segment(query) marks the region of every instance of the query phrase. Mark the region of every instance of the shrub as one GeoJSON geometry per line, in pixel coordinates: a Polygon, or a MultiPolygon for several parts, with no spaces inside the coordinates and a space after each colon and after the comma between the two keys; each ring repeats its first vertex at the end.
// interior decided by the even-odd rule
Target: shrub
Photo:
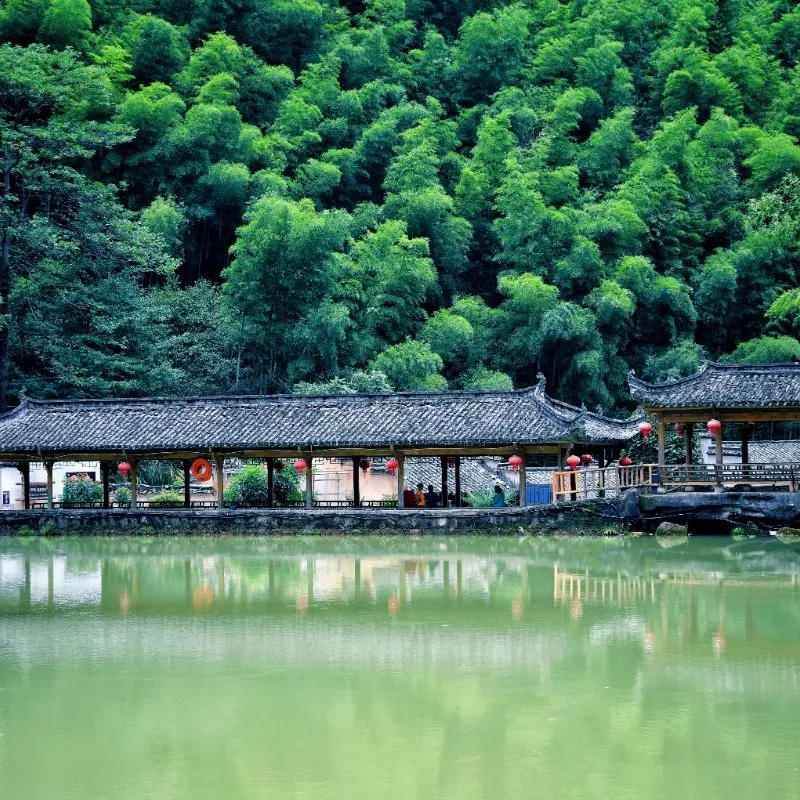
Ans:
{"type": "Polygon", "coordinates": [[[62,497],[62,502],[97,502],[102,501],[103,492],[102,485],[93,481],[89,476],[84,474],[79,476],[72,476],[66,480],[63,488],[62,497]]]}
{"type": "MultiPolygon", "coordinates": [[[[491,508],[495,493],[494,488],[465,493],[465,501],[467,506],[477,508],[491,508]]],[[[519,491],[506,488],[504,491],[504,495],[506,506],[513,506],[518,504],[519,491]]]]}
{"type": "Polygon", "coordinates": [[[161,491],[150,498],[151,505],[162,504],[174,504],[178,503],[182,504],[184,500],[183,494],[171,491],[161,491]]]}
{"type": "MultiPolygon", "coordinates": [[[[268,502],[268,475],[266,469],[257,464],[246,465],[238,474],[233,476],[224,496],[225,502],[234,505],[261,505],[266,506],[268,502]]],[[[281,472],[274,471],[274,483],[275,499],[278,503],[303,499],[298,488],[298,475],[293,466],[286,464],[281,472]]]]}
{"type": "Polygon", "coordinates": [[[127,504],[131,503],[132,495],[130,488],[126,486],[121,486],[116,489],[114,496],[114,500],[119,503],[127,504]]]}

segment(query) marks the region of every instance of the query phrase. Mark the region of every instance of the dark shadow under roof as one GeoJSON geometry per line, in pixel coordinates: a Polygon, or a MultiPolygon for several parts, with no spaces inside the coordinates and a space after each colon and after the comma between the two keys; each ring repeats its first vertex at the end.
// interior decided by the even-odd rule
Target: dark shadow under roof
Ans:
{"type": "Polygon", "coordinates": [[[729,408],[734,409],[800,406],[800,363],[770,364],[725,364],[707,361],[703,363],[696,374],[682,379],[662,384],[651,384],[629,375],[629,385],[632,397],[647,409],[671,408],[729,408]]]}

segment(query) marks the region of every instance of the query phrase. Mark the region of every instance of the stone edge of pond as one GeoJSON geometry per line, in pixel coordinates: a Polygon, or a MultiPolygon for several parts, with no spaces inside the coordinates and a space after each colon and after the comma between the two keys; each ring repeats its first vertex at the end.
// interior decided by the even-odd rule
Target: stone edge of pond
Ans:
{"type": "Polygon", "coordinates": [[[0,536],[37,535],[79,536],[116,535],[207,535],[232,534],[278,536],[308,534],[323,535],[438,534],[459,535],[493,534],[500,535],[570,533],[577,535],[619,533],[625,529],[619,516],[603,516],[593,503],[564,506],[542,506],[519,509],[477,509],[400,511],[392,509],[346,510],[291,509],[277,510],[198,511],[102,509],[39,511],[9,511],[0,513],[0,536]]]}

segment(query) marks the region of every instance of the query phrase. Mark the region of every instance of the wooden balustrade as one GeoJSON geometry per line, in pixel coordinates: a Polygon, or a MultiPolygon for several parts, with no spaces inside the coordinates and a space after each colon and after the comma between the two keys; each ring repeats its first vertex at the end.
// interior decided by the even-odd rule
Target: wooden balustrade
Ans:
{"type": "Polygon", "coordinates": [[[584,500],[616,496],[623,491],[633,488],[650,488],[657,484],[657,465],[648,464],[623,467],[589,468],[576,470],[556,471],[552,473],[552,492],[553,502],[584,500]]]}

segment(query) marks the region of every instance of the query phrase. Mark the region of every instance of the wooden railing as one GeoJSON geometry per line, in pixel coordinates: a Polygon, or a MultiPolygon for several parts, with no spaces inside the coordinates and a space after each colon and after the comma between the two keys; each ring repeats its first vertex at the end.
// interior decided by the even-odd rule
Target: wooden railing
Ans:
{"type": "Polygon", "coordinates": [[[661,483],[664,487],[713,485],[724,486],[755,484],[788,486],[792,492],[800,479],[800,464],[794,463],[785,464],[744,464],[704,465],[667,465],[659,469],[661,483]]]}
{"type": "Polygon", "coordinates": [[[570,501],[594,499],[617,496],[623,491],[633,488],[650,488],[658,484],[657,465],[648,464],[623,467],[594,468],[562,471],[553,471],[552,476],[552,495],[554,503],[570,501]]]}

